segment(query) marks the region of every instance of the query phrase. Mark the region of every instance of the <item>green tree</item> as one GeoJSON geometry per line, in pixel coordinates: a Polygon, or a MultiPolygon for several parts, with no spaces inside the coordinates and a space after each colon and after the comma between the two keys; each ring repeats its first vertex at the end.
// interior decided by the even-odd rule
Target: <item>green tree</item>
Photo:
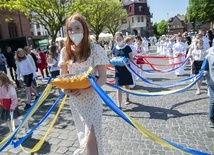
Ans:
{"type": "Polygon", "coordinates": [[[203,23],[212,22],[214,21],[214,5],[213,0],[189,0],[189,5],[187,9],[187,13],[186,15],[188,19],[188,20],[194,23],[198,22],[200,21],[203,25],[203,23]]]}
{"type": "Polygon", "coordinates": [[[157,27],[157,31],[159,35],[162,35],[167,34],[168,30],[168,22],[164,20],[163,20],[159,23],[158,23],[157,27]]]}
{"type": "Polygon", "coordinates": [[[72,4],[71,0],[22,0],[14,0],[16,1],[11,0],[13,1],[8,1],[3,4],[5,9],[7,9],[11,11],[15,11],[17,10],[24,13],[28,19],[32,22],[39,23],[44,26],[48,33],[51,38],[52,42],[54,42],[61,27],[64,26],[68,14],[68,10],[71,8],[72,4]]]}
{"type": "Polygon", "coordinates": [[[124,12],[122,9],[122,3],[117,0],[76,0],[73,5],[72,8],[71,13],[77,12],[81,14],[85,17],[90,29],[95,35],[96,40],[100,39],[99,38],[99,35],[103,30],[111,25],[112,26],[111,31],[109,28],[109,31],[113,34],[115,29],[118,29],[119,22],[124,16],[124,12]]]}
{"type": "Polygon", "coordinates": [[[159,32],[158,34],[157,29],[158,23],[155,22],[153,25],[153,32],[155,36],[159,36],[159,32]]]}
{"type": "Polygon", "coordinates": [[[113,1],[109,7],[108,7],[110,15],[109,16],[108,22],[106,24],[106,26],[105,26],[108,31],[110,31],[110,32],[113,36],[118,32],[122,25],[124,21],[126,21],[125,24],[127,21],[127,16],[128,18],[127,11],[123,8],[123,4],[121,2],[117,1],[113,1]]]}

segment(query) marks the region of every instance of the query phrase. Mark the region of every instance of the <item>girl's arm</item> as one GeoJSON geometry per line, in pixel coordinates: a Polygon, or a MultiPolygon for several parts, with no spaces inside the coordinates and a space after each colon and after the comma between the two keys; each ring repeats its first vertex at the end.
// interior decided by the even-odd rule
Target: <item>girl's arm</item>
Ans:
{"type": "Polygon", "coordinates": [[[17,80],[20,81],[21,80],[20,77],[20,67],[17,61],[16,64],[17,68],[16,72],[17,76],[17,80]]]}
{"type": "Polygon", "coordinates": [[[9,91],[11,102],[12,102],[10,106],[10,110],[12,110],[12,111],[16,109],[14,108],[16,108],[18,104],[18,100],[17,95],[15,88],[11,85],[9,85],[9,91]]]}

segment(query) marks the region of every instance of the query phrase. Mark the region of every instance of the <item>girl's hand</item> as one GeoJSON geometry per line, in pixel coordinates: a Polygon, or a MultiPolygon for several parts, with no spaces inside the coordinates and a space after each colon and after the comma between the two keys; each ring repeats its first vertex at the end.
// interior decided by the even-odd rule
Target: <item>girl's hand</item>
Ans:
{"type": "Polygon", "coordinates": [[[208,72],[209,71],[204,71],[204,76],[207,76],[208,72]]]}

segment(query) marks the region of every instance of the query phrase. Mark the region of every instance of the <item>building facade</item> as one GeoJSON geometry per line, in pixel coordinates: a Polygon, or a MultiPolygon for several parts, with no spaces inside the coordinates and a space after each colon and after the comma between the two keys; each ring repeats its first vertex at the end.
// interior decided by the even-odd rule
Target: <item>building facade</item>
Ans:
{"type": "Polygon", "coordinates": [[[122,0],[124,7],[127,11],[128,17],[126,20],[122,21],[122,25],[121,29],[122,33],[128,35],[126,34],[133,35],[138,35],[143,37],[147,37],[152,34],[152,24],[151,20],[152,16],[150,12],[150,10],[147,4],[147,0],[122,0]]]}
{"type": "Polygon", "coordinates": [[[170,35],[179,34],[177,33],[183,34],[186,30],[187,32],[187,25],[184,20],[184,15],[181,15],[179,14],[174,17],[171,17],[168,21],[168,34],[170,35]]]}
{"type": "Polygon", "coordinates": [[[30,26],[28,19],[24,16],[24,14],[17,11],[18,12],[12,12],[1,10],[0,13],[3,16],[0,16],[0,39],[9,39],[18,37],[29,36],[31,35],[30,26]]]}
{"type": "Polygon", "coordinates": [[[1,13],[0,20],[0,46],[4,52],[6,46],[11,46],[12,49],[15,50],[18,48],[22,47],[22,48],[27,45],[32,45],[33,43],[33,41],[31,35],[30,26],[29,21],[24,14],[18,11],[14,12],[10,12],[6,10],[0,10],[0,15],[1,13]]]}

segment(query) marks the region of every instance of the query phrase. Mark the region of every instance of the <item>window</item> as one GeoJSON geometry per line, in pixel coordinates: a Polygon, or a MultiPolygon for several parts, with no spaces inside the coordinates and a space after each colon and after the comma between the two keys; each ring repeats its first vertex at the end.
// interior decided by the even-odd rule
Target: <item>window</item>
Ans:
{"type": "Polygon", "coordinates": [[[129,6],[129,12],[132,12],[132,6],[129,6]]]}
{"type": "Polygon", "coordinates": [[[181,25],[177,25],[177,28],[181,27],[179,26],[181,25]]]}
{"type": "Polygon", "coordinates": [[[40,24],[38,22],[36,26],[38,28],[40,28],[40,24]]]}
{"type": "Polygon", "coordinates": [[[138,17],[138,22],[140,22],[140,17],[138,17]]]}
{"type": "Polygon", "coordinates": [[[139,6],[139,12],[142,12],[143,10],[143,6],[139,6]]]}
{"type": "Polygon", "coordinates": [[[132,23],[134,23],[134,17],[132,17],[132,23]]]}
{"type": "Polygon", "coordinates": [[[41,32],[36,33],[39,35],[41,35],[41,32]]]}
{"type": "Polygon", "coordinates": [[[141,22],[144,22],[144,17],[142,16],[141,18],[141,22]]]}
{"type": "Polygon", "coordinates": [[[16,24],[11,22],[9,23],[8,24],[9,35],[11,37],[9,38],[18,37],[17,28],[16,24]]]}

